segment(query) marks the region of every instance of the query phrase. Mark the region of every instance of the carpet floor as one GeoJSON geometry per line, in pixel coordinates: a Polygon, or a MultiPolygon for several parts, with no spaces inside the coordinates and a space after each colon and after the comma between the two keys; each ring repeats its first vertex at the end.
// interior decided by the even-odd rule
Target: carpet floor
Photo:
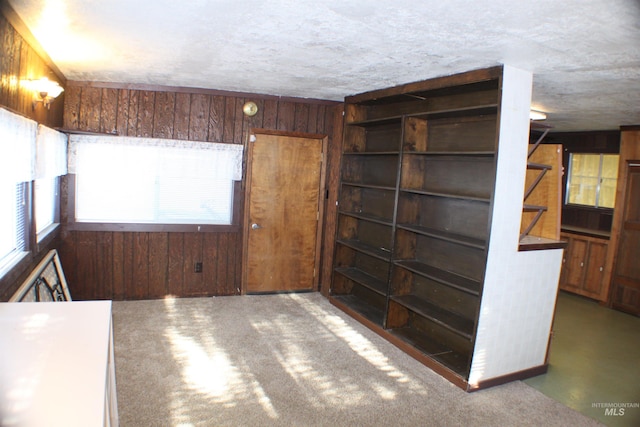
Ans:
{"type": "Polygon", "coordinates": [[[121,426],[499,426],[597,426],[601,424],[561,404],[519,381],[472,393],[464,392],[336,308],[318,293],[242,296],[113,302],[113,310],[118,407],[121,426]]]}

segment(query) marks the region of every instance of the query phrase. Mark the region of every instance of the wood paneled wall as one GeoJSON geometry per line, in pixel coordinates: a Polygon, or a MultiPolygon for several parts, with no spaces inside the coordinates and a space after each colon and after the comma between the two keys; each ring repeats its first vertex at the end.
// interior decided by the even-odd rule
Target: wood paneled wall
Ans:
{"type": "MultiPolygon", "coordinates": [[[[334,132],[334,123],[340,116],[341,104],[333,102],[178,88],[69,82],[64,105],[64,129],[115,134],[119,135],[244,144],[251,128],[259,128],[325,134],[330,137],[327,181],[330,194],[325,211],[325,243],[323,247],[323,257],[331,256],[333,236],[337,187],[336,180],[339,158],[335,156],[333,146],[340,143],[340,132],[334,132]],[[249,118],[242,113],[242,105],[250,99],[260,107],[256,116],[249,118]]],[[[242,231],[214,233],[73,231],[64,229],[59,253],[74,299],[112,299],[117,300],[159,298],[168,295],[182,297],[238,294],[241,283],[242,231]],[[195,261],[203,261],[203,273],[194,273],[195,261]]],[[[242,185],[240,203],[245,194],[242,185]]]]}
{"type": "Polygon", "coordinates": [[[0,2],[0,42],[2,50],[0,57],[0,105],[49,127],[59,127],[62,123],[64,93],[56,99],[48,111],[40,102],[33,108],[33,92],[27,89],[22,81],[47,77],[51,80],[56,80],[64,86],[65,81],[59,77],[48,57],[43,58],[40,46],[32,46],[33,41],[30,33],[25,34],[26,29],[12,9],[4,2],[0,2]],[[14,25],[22,27],[20,33],[14,25]]]}
{"type": "MultiPolygon", "coordinates": [[[[60,78],[57,70],[50,62],[49,58],[43,55],[41,47],[36,45],[32,36],[5,0],[0,2],[0,46],[2,50],[0,54],[0,106],[1,106],[52,128],[62,126],[63,102],[64,93],[53,104],[50,110],[45,109],[40,102],[33,108],[33,93],[20,84],[21,80],[30,79],[37,79],[45,76],[52,80],[56,80],[64,85],[64,79],[60,78]]],[[[21,283],[49,250],[56,247],[57,243],[56,235],[54,235],[39,245],[35,241],[35,237],[31,237],[29,256],[24,259],[9,272],[0,278],[0,301],[7,301],[21,283]]]]}

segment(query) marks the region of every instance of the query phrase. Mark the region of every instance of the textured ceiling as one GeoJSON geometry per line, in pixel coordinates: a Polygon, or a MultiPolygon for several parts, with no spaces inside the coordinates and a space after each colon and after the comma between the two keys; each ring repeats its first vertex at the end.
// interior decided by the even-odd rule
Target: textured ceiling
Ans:
{"type": "Polygon", "coordinates": [[[559,131],[616,129],[621,125],[640,124],[640,1],[636,0],[325,0],[193,0],[181,2],[172,0],[13,0],[9,2],[68,80],[154,84],[217,89],[276,95],[338,100],[357,93],[503,63],[534,72],[533,107],[548,112],[548,123],[559,131]]]}

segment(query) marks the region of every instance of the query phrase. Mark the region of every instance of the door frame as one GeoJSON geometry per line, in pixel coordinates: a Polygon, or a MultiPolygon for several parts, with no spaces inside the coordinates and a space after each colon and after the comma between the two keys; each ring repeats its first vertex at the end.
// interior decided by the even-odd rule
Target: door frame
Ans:
{"type": "Polygon", "coordinates": [[[606,305],[610,308],[614,308],[614,293],[616,290],[613,284],[616,276],[617,264],[617,257],[627,207],[627,187],[632,169],[640,168],[640,157],[628,159],[621,159],[619,166],[614,214],[611,235],[609,242],[608,260],[609,274],[609,287],[607,290],[607,298],[606,305]]]}
{"type": "Polygon", "coordinates": [[[328,135],[320,134],[276,130],[260,128],[250,128],[249,135],[245,147],[246,158],[245,163],[245,175],[243,180],[245,184],[242,227],[242,246],[241,281],[240,294],[245,295],[247,291],[247,272],[249,249],[248,245],[249,241],[249,233],[247,232],[250,225],[249,210],[250,212],[251,186],[253,152],[252,145],[256,139],[256,135],[265,135],[313,139],[317,139],[322,141],[322,162],[321,162],[318,205],[318,220],[316,234],[316,244],[314,264],[314,269],[315,273],[313,278],[312,291],[318,291],[320,276],[321,276],[322,242],[322,238],[324,230],[324,213],[327,199],[326,194],[326,176],[328,141],[328,135]]]}

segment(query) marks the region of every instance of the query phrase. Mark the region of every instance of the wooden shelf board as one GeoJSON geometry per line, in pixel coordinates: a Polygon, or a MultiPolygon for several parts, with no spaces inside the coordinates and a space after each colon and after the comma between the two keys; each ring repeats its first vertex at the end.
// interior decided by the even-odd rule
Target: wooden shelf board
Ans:
{"type": "Polygon", "coordinates": [[[410,328],[398,328],[396,329],[389,329],[388,332],[404,341],[445,366],[464,378],[468,377],[468,357],[452,350],[448,347],[432,339],[431,340],[410,328]]]}
{"type": "Polygon", "coordinates": [[[426,112],[406,115],[412,117],[426,119],[433,119],[450,118],[470,116],[492,115],[497,113],[498,108],[498,104],[491,104],[487,104],[456,108],[439,110],[428,111],[426,112]]]}
{"type": "Polygon", "coordinates": [[[335,269],[336,272],[357,283],[383,296],[387,296],[387,283],[355,267],[340,267],[335,269]]]}
{"type": "MultiPolygon", "coordinates": [[[[492,115],[497,113],[498,104],[489,104],[479,105],[447,109],[435,110],[404,115],[404,117],[411,117],[428,120],[449,118],[473,116],[492,115]]],[[[399,115],[384,118],[356,121],[347,123],[348,126],[354,126],[365,127],[378,126],[392,124],[401,122],[403,115],[399,115]]]]}
{"type": "Polygon", "coordinates": [[[419,189],[401,188],[400,191],[408,193],[433,196],[439,197],[452,198],[477,201],[489,203],[491,198],[487,197],[482,197],[471,195],[457,194],[437,192],[419,189]]]}
{"type": "Polygon", "coordinates": [[[405,150],[404,155],[430,156],[455,156],[486,157],[492,157],[497,154],[493,151],[425,151],[417,151],[405,150]]]}
{"type": "Polygon", "coordinates": [[[355,213],[339,210],[339,214],[348,216],[367,221],[379,224],[388,226],[392,226],[392,223],[390,219],[382,218],[364,214],[360,213],[355,213]]]}
{"type": "Polygon", "coordinates": [[[459,244],[466,246],[484,250],[486,247],[486,240],[462,235],[445,231],[417,225],[409,224],[397,224],[398,228],[419,234],[459,244]]]}
{"type": "Polygon", "coordinates": [[[396,156],[400,154],[400,152],[398,151],[346,151],[342,154],[348,156],[390,156],[394,155],[396,156]]]}
{"type": "Polygon", "coordinates": [[[524,204],[523,207],[523,211],[529,211],[527,212],[536,211],[540,211],[540,210],[544,211],[548,210],[546,206],[536,205],[524,204]]]}
{"type": "Polygon", "coordinates": [[[562,249],[566,248],[568,243],[566,241],[550,239],[541,237],[533,236],[528,235],[522,238],[519,243],[519,251],[545,250],[550,249],[562,249]]]}
{"type": "Polygon", "coordinates": [[[478,296],[480,292],[480,282],[449,272],[433,267],[416,260],[398,260],[393,263],[413,272],[451,287],[461,290],[470,294],[478,296]]]}
{"type": "Polygon", "coordinates": [[[405,307],[417,314],[428,319],[461,336],[470,341],[471,341],[474,327],[474,322],[459,315],[446,310],[415,295],[408,295],[390,296],[392,300],[405,307]]]}
{"type": "Polygon", "coordinates": [[[356,312],[371,322],[377,325],[383,325],[384,319],[384,312],[381,310],[368,304],[357,297],[353,295],[332,295],[331,298],[339,302],[343,305],[356,312]]]}
{"type": "Polygon", "coordinates": [[[341,185],[345,185],[355,187],[372,189],[388,191],[395,191],[395,187],[386,186],[374,185],[362,183],[343,181],[341,185]]]}
{"type": "Polygon", "coordinates": [[[365,120],[361,120],[350,122],[344,123],[348,126],[367,127],[385,126],[386,125],[395,124],[400,125],[403,116],[399,115],[400,116],[394,116],[376,119],[365,120]]]}
{"type": "Polygon", "coordinates": [[[551,170],[552,168],[552,166],[550,165],[538,163],[528,162],[527,164],[527,168],[531,169],[544,170],[551,170]]]}
{"type": "Polygon", "coordinates": [[[339,239],[338,238],[337,243],[341,244],[357,251],[381,260],[389,262],[391,255],[391,251],[389,251],[363,243],[359,240],[339,239]]]}

